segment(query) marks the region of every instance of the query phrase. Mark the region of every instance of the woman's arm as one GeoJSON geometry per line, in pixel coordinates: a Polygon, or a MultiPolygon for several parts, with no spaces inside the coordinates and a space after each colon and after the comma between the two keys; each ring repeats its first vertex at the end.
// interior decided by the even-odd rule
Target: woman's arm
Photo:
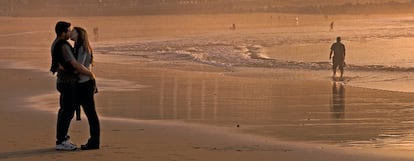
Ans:
{"type": "Polygon", "coordinates": [[[70,62],[71,64],[75,69],[75,70],[81,74],[87,75],[87,76],[91,77],[92,81],[93,80],[95,79],[95,75],[84,66],[75,60],[71,60],[70,62]]]}
{"type": "Polygon", "coordinates": [[[94,80],[95,79],[95,75],[84,66],[78,62],[77,61],[73,55],[71,50],[70,47],[66,46],[64,46],[62,47],[66,49],[63,50],[63,54],[70,57],[65,59],[70,62],[70,63],[78,73],[86,75],[90,77],[94,80]]]}

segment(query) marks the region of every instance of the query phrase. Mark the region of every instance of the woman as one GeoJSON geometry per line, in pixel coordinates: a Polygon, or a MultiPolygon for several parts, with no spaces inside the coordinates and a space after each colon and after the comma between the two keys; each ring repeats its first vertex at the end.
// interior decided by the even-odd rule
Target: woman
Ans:
{"type": "MultiPolygon", "coordinates": [[[[100,129],[99,120],[96,112],[94,98],[94,94],[97,92],[95,80],[92,79],[88,76],[79,73],[79,79],[77,84],[78,102],[83,108],[84,112],[88,119],[90,130],[90,137],[87,143],[81,146],[81,150],[99,149],[100,139],[100,129]]],[[[89,42],[88,37],[86,30],[80,27],[74,27],[71,33],[71,40],[75,41],[74,50],[77,56],[77,61],[90,70],[92,65],[93,59],[93,52],[89,42]]]]}

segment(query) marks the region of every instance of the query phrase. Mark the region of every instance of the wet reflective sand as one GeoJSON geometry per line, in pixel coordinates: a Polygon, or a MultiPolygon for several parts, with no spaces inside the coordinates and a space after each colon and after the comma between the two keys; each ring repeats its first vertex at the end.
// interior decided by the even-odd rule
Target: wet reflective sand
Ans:
{"type": "Polygon", "coordinates": [[[167,120],[191,123],[199,123],[232,128],[237,131],[294,141],[325,143],[348,147],[359,147],[401,149],[408,150],[412,149],[412,116],[414,104],[411,102],[412,94],[355,88],[339,82],[332,82],[328,77],[325,81],[309,79],[312,74],[295,71],[279,70],[268,71],[264,70],[244,72],[218,71],[214,68],[194,67],[192,71],[167,68],[182,68],[182,66],[165,65],[165,68],[142,68],[138,66],[139,70],[135,71],[131,70],[132,75],[118,75],[125,78],[133,77],[138,84],[148,86],[137,91],[106,92],[104,87],[102,93],[97,96],[100,111],[104,116],[151,120],[167,120]]]}

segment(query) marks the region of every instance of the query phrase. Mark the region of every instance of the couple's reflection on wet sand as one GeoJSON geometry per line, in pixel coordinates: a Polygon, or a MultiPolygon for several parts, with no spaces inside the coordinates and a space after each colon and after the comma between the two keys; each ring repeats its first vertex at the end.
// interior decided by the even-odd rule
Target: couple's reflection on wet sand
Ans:
{"type": "Polygon", "coordinates": [[[343,83],[335,82],[333,82],[332,85],[332,98],[331,107],[332,117],[337,119],[341,119],[345,118],[345,87],[343,83]]]}
{"type": "Polygon", "coordinates": [[[218,106],[219,83],[218,79],[214,79],[213,84],[213,90],[209,90],[208,80],[200,79],[193,80],[193,77],[190,76],[186,78],[185,82],[180,82],[179,77],[175,75],[169,77],[166,72],[162,72],[160,76],[159,108],[159,119],[189,119],[187,120],[196,119],[207,119],[210,117],[217,121],[218,106]],[[209,104],[208,104],[211,99],[212,101],[212,117],[209,109],[209,104]],[[179,109],[180,104],[186,107],[185,111],[179,109]],[[171,82],[172,82],[170,87],[168,83],[168,79],[172,79],[171,82]],[[180,94],[180,90],[185,91],[184,94],[180,94]],[[171,106],[171,109],[167,108],[171,106]],[[198,113],[195,115],[193,114],[198,113]]]}

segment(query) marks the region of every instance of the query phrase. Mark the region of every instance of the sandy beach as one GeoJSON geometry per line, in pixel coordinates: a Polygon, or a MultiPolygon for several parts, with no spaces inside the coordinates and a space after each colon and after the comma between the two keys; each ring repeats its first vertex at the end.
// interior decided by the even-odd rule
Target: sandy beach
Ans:
{"type": "MultiPolygon", "coordinates": [[[[366,149],[362,150],[349,148],[340,148],[332,145],[303,143],[296,141],[284,141],[267,137],[240,133],[236,127],[228,128],[186,123],[174,121],[159,121],[122,119],[102,117],[102,146],[101,150],[87,151],[59,152],[54,150],[53,146],[55,131],[55,121],[56,117],[53,112],[44,112],[30,108],[31,104],[26,101],[28,97],[54,91],[53,86],[46,82],[53,81],[53,78],[44,73],[38,71],[18,69],[3,69],[0,74],[10,76],[1,83],[16,86],[2,86],[2,91],[10,91],[2,94],[2,108],[1,125],[3,129],[1,141],[3,146],[0,150],[0,159],[5,160],[113,160],[247,160],[337,160],[394,160],[412,160],[408,153],[393,153],[389,151],[366,149]]],[[[70,132],[74,142],[81,145],[87,138],[87,123],[83,121],[79,122],[73,121],[70,132]]],[[[51,104],[42,102],[37,104],[57,107],[56,102],[51,104]]],[[[365,93],[356,92],[361,96],[365,93]]],[[[103,98],[99,95],[98,101],[103,98]]]]}
{"type": "MultiPolygon", "coordinates": [[[[230,66],[217,66],[195,61],[191,62],[174,59],[170,61],[138,55],[131,56],[106,54],[98,49],[96,56],[95,70],[100,91],[96,96],[97,110],[101,118],[102,133],[101,150],[64,152],[54,150],[58,96],[55,87],[55,77],[48,72],[48,66],[50,62],[49,44],[54,37],[52,28],[57,18],[0,18],[1,23],[8,22],[0,34],[0,72],[2,76],[0,90],[0,123],[3,135],[0,139],[0,160],[26,160],[30,161],[51,160],[134,160],[156,161],[175,160],[181,161],[192,160],[232,160],[249,161],[253,160],[332,161],[348,161],[352,160],[365,161],[379,160],[384,161],[405,161],[414,160],[412,141],[412,93],[394,92],[355,87],[331,82],[329,69],[315,71],[279,68],[258,68],[230,66]],[[29,21],[30,29],[15,24],[29,21]]],[[[220,33],[226,30],[219,27],[227,18],[218,20],[215,25],[197,28],[186,32],[193,24],[171,33],[167,31],[177,26],[161,25],[155,28],[160,31],[150,31],[145,27],[139,30],[133,28],[141,23],[104,28],[100,41],[92,44],[97,48],[110,44],[134,42],[138,39],[153,40],[167,37],[171,39],[183,34],[194,36],[206,32],[220,33]]],[[[78,145],[82,144],[88,139],[88,127],[86,117],[81,121],[73,121],[70,130],[72,141],[78,145]]],[[[104,18],[63,18],[91,29],[93,24],[105,26],[109,21],[104,18]]],[[[127,24],[134,18],[152,25],[149,17],[123,17],[115,20],[127,24]]],[[[257,22],[247,29],[266,26],[257,22]]],[[[254,21],[256,15],[248,15],[246,19],[254,21]]]]}

